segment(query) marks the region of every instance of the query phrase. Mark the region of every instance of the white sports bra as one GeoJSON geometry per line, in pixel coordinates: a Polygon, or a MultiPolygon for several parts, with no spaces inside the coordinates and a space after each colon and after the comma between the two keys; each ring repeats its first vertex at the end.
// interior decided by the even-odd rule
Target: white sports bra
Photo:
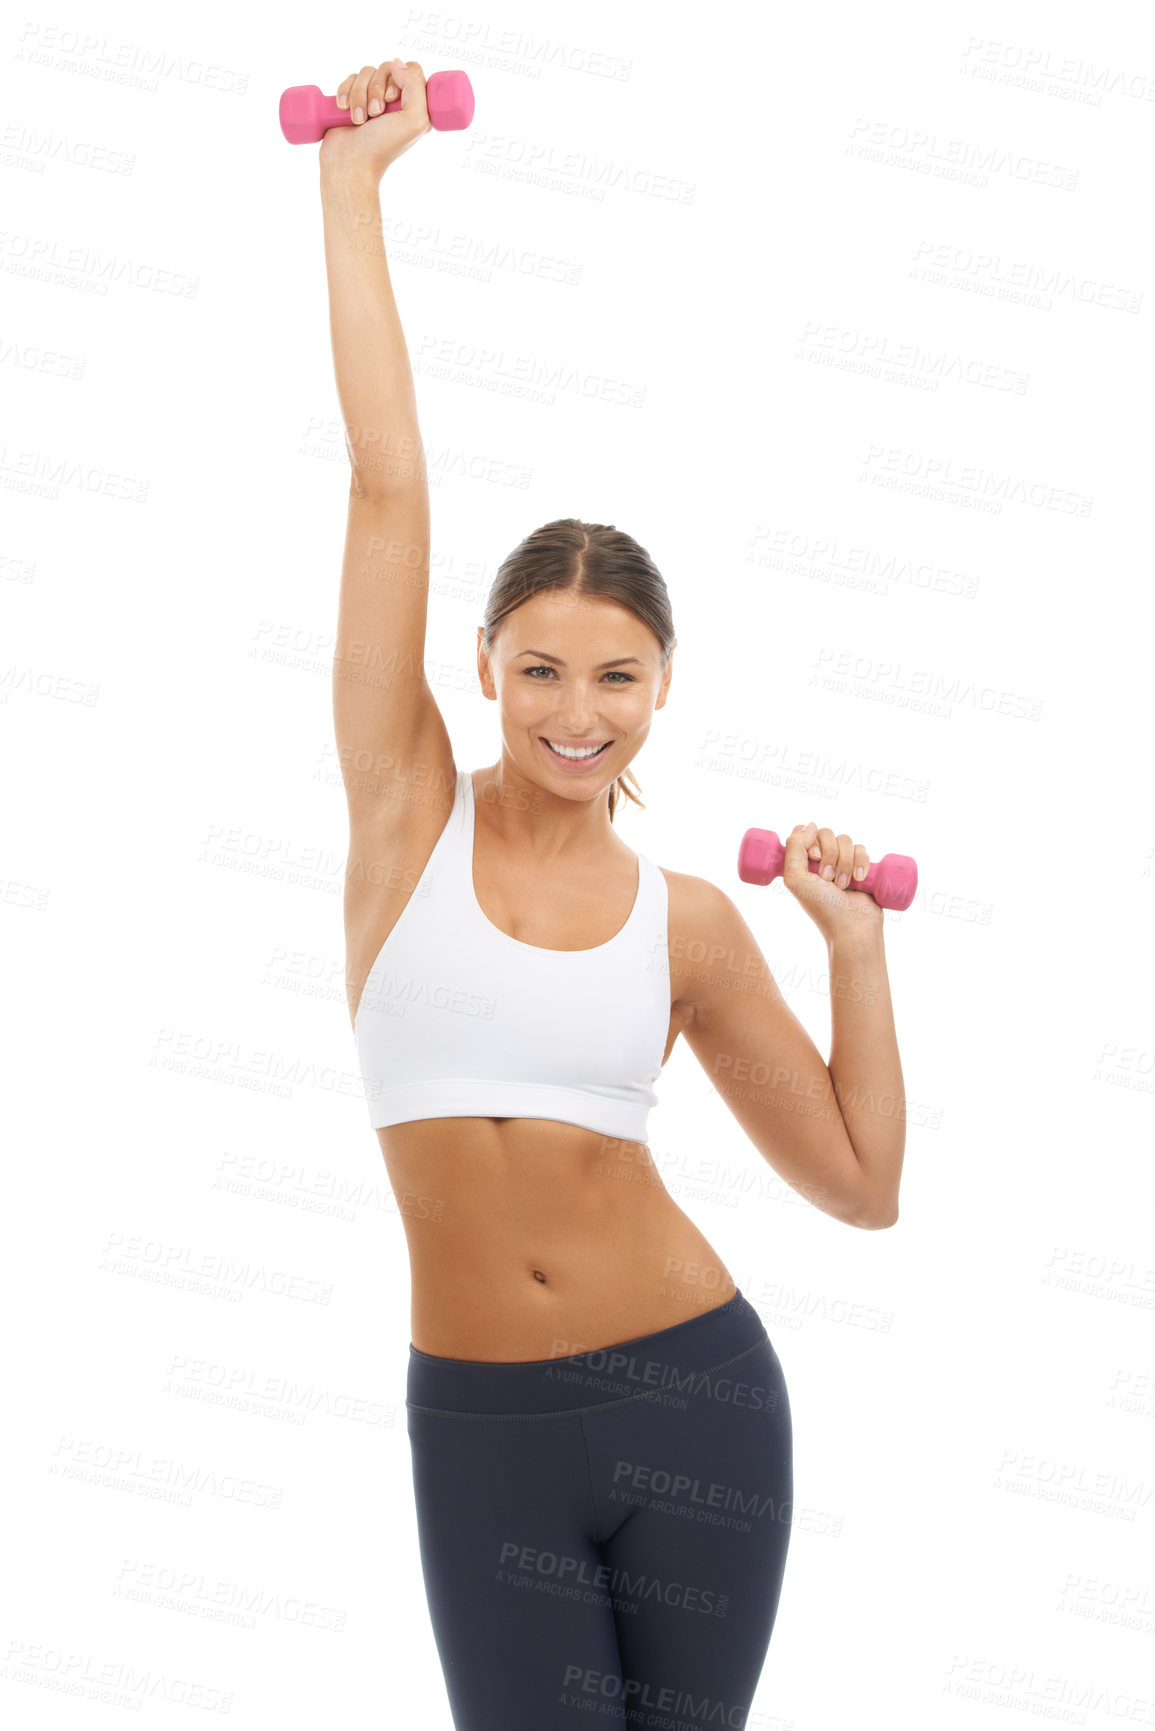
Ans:
{"type": "Polygon", "coordinates": [[[473,887],[474,798],[471,774],[457,768],[454,805],[420,878],[373,962],[358,1007],[353,1036],[372,1127],[452,1116],[530,1117],[568,1122],[623,1140],[645,1143],[649,1110],[658,1102],[652,1086],[660,1074],[671,1013],[668,947],[668,889],[663,872],[645,856],[638,853],[639,885],[629,919],[606,944],[566,952],[523,943],[498,929],[481,910],[473,887]]]}

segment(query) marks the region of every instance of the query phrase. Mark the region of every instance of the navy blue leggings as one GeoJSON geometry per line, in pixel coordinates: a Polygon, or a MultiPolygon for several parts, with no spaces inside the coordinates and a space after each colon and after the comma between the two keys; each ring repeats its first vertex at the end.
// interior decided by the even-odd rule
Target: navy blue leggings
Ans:
{"type": "Polygon", "coordinates": [[[739,1291],[729,1302],[665,1329],[582,1355],[548,1360],[493,1362],[441,1358],[410,1348],[407,1405],[420,1551],[429,1611],[456,1731],[537,1731],[605,1724],[654,1727],[669,1731],[742,1731],[762,1669],[779,1602],[792,1518],[792,1428],[782,1367],[757,1313],[739,1291]]]}

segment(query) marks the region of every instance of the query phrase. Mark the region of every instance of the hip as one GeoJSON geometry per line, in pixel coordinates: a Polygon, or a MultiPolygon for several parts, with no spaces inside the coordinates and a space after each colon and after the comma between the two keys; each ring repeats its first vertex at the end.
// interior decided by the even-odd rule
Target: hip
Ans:
{"type": "Polygon", "coordinates": [[[727,1300],[697,1315],[639,1335],[621,1337],[600,1347],[529,1360],[471,1360],[427,1353],[410,1343],[406,1390],[407,1411],[412,1415],[510,1422],[594,1415],[642,1402],[684,1410],[692,1403],[727,1401],[749,1412],[768,1412],[784,1404],[785,1386],[778,1358],[758,1313],[737,1287],[727,1300]]]}

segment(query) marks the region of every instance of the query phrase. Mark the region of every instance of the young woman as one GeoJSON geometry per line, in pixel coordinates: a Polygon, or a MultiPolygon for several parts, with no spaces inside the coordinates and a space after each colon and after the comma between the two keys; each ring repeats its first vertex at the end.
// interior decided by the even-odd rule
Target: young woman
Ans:
{"type": "Polygon", "coordinates": [[[846,886],[869,857],[848,835],[797,824],[786,847],[785,883],[827,939],[834,1030],[829,1068],[785,1002],[751,932],[728,895],[707,880],[658,867],[614,832],[614,815],[671,680],[674,634],[666,586],[642,546],[616,528],[564,518],[533,531],[500,567],[477,636],[478,677],[501,726],[498,760],[482,768],[459,767],[423,667],[429,572],[429,505],[411,370],[384,254],[378,186],[385,169],[429,128],[421,65],[393,60],[348,76],[338,90],[355,123],[324,135],[320,163],[333,354],[352,470],[334,673],[334,715],[351,825],[346,911],[349,1010],[367,1101],[407,1233],[413,1283],[407,1407],[424,1586],[457,1731],[533,1731],[598,1722],[743,1727],[769,1644],[786,1561],[792,1510],[792,1428],[781,1364],[761,1322],[704,1236],[664,1189],[645,1142],[654,1083],[680,1032],[763,1159],[818,1206],[852,1227],[894,1224],[904,1143],[902,1085],[877,904],[846,886]]]}

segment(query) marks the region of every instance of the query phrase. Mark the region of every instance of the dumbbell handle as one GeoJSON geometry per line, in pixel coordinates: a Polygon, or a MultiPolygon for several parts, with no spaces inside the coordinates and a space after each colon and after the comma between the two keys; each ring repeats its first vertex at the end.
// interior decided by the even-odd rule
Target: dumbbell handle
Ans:
{"type": "MultiPolygon", "coordinates": [[[[335,97],[325,96],[315,84],[287,88],[280,97],[279,118],[282,134],[291,143],[317,143],[330,127],[354,125],[351,110],[339,107],[335,97]]],[[[474,116],[474,93],[467,74],[460,70],[433,72],[426,81],[425,89],[427,110],[433,128],[439,130],[460,130],[469,126],[474,116]]],[[[399,97],[385,104],[385,114],[401,109],[402,101],[399,97]]]]}
{"type": "MultiPolygon", "coordinates": [[[[871,864],[862,880],[851,879],[848,888],[870,893],[880,907],[897,911],[905,910],[912,904],[917,886],[917,867],[913,857],[900,854],[888,854],[871,864]]],[[[743,881],[765,886],[783,873],[785,850],[776,833],[752,827],[744,835],[738,854],[738,874],[743,881]]],[[[822,862],[807,859],[809,872],[819,873],[822,862]]]]}

